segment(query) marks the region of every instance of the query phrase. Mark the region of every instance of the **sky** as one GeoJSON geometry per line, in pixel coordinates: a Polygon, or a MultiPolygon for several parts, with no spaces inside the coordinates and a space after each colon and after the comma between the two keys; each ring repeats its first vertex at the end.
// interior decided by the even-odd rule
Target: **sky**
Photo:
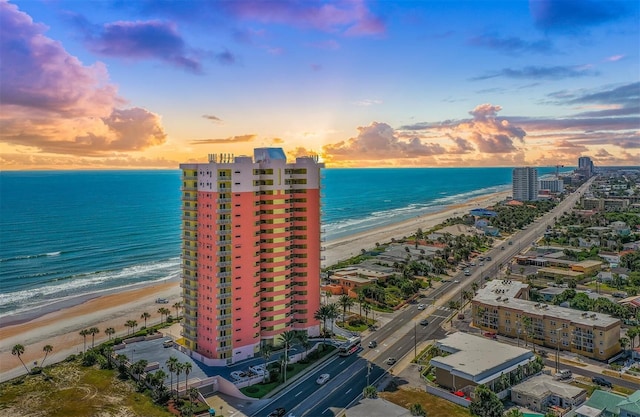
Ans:
{"type": "Polygon", "coordinates": [[[0,170],[71,169],[177,169],[180,163],[207,162],[207,154],[251,155],[255,147],[282,146],[290,157],[317,154],[328,167],[392,167],[575,166],[579,156],[590,156],[598,166],[640,165],[640,3],[635,0],[373,1],[280,1],[46,0],[0,1],[0,170]]]}

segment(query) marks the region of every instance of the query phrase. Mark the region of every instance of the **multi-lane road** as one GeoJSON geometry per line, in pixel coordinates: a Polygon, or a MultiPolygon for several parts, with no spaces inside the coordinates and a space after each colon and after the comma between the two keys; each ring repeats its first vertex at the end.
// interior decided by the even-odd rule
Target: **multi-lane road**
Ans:
{"type": "Polygon", "coordinates": [[[362,340],[362,351],[347,357],[336,356],[294,383],[268,405],[254,414],[254,416],[267,416],[271,410],[283,406],[290,413],[297,417],[325,417],[334,416],[361,397],[364,387],[377,381],[389,372],[393,372],[393,366],[386,363],[387,358],[393,357],[399,360],[406,355],[413,355],[416,347],[421,341],[444,337],[441,325],[448,317],[450,313],[443,308],[450,299],[457,299],[463,290],[469,289],[474,281],[481,283],[487,277],[495,277],[501,267],[524,248],[529,246],[543,234],[548,225],[552,225],[562,213],[572,208],[590,184],[590,180],[562,201],[552,210],[537,220],[525,230],[519,231],[509,238],[512,244],[504,243],[487,253],[493,258],[483,266],[475,268],[469,277],[460,272],[454,281],[446,283],[431,292],[426,300],[433,302],[425,311],[418,310],[417,305],[413,304],[402,310],[388,323],[362,340]],[[329,373],[332,377],[323,385],[316,384],[317,377],[323,373],[329,373]],[[418,320],[428,316],[429,324],[426,326],[419,325],[418,320]],[[377,340],[377,347],[372,349],[368,348],[368,341],[377,340]]]}

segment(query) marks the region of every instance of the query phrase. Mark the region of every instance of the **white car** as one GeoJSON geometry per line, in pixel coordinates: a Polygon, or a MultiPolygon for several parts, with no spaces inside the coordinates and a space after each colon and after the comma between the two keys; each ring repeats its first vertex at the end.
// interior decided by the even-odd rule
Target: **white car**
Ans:
{"type": "Polygon", "coordinates": [[[240,380],[246,378],[246,373],[241,371],[235,371],[231,372],[231,377],[237,380],[240,380]]]}
{"type": "Polygon", "coordinates": [[[321,385],[325,383],[329,380],[330,376],[329,374],[322,374],[317,378],[316,383],[321,385]]]}
{"type": "Polygon", "coordinates": [[[425,305],[423,304],[419,304],[418,306],[418,310],[423,310],[425,309],[425,305]]]}

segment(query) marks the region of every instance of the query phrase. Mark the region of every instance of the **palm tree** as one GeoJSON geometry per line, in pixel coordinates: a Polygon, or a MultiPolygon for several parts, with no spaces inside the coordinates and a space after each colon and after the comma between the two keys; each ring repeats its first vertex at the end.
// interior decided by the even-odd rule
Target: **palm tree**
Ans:
{"type": "Polygon", "coordinates": [[[132,330],[134,321],[132,320],[127,320],[125,323],[125,327],[129,328],[128,329],[127,334],[128,335],[130,334],[130,330],[131,328],[132,330]]]}
{"type": "Polygon", "coordinates": [[[12,349],[11,354],[17,356],[23,365],[28,374],[29,370],[26,366],[21,357],[21,356],[25,351],[25,350],[24,346],[20,344],[15,344],[12,349]]]}
{"type": "Polygon", "coordinates": [[[262,358],[265,360],[265,371],[263,377],[263,382],[266,377],[267,373],[266,370],[268,361],[269,361],[273,352],[273,347],[270,345],[266,345],[266,344],[262,346],[261,353],[262,358]]]}
{"type": "Polygon", "coordinates": [[[366,303],[366,298],[363,292],[362,291],[358,291],[357,295],[357,299],[359,306],[359,315],[361,318],[362,314],[362,306],[365,301],[366,303]]]}
{"type": "Polygon", "coordinates": [[[197,388],[193,387],[192,387],[188,389],[188,395],[191,402],[193,403],[198,399],[199,395],[199,391],[197,388]]]}
{"type": "Polygon", "coordinates": [[[170,310],[164,307],[160,307],[157,312],[160,314],[161,314],[161,323],[164,323],[164,320],[163,320],[166,315],[167,317],[170,312],[170,310]]]}
{"type": "Polygon", "coordinates": [[[92,348],[94,348],[95,336],[95,334],[99,333],[101,331],[96,327],[90,327],[92,328],[88,329],[89,334],[93,335],[92,336],[92,348]]]}
{"type": "Polygon", "coordinates": [[[345,324],[346,318],[346,312],[347,308],[351,309],[350,308],[354,303],[354,302],[348,294],[344,294],[339,297],[338,304],[339,305],[343,308],[343,325],[345,324]]]}
{"type": "Polygon", "coordinates": [[[309,346],[310,348],[310,343],[308,339],[308,333],[303,331],[297,333],[296,338],[305,349],[305,359],[307,356],[307,350],[309,346]]]}
{"type": "Polygon", "coordinates": [[[327,318],[332,321],[331,322],[331,334],[333,334],[333,328],[335,321],[335,319],[339,317],[339,309],[338,304],[334,303],[331,304],[327,305],[327,318]]]}
{"type": "Polygon", "coordinates": [[[173,304],[173,307],[176,311],[176,319],[178,319],[179,315],[179,310],[181,309],[182,305],[182,303],[181,302],[177,302],[173,304]]]}
{"type": "Polygon", "coordinates": [[[185,391],[189,390],[188,389],[188,376],[192,369],[192,363],[190,362],[186,362],[185,364],[184,362],[185,381],[185,391]]]}
{"type": "Polygon", "coordinates": [[[626,351],[626,347],[629,346],[630,342],[630,339],[627,337],[623,337],[619,339],[619,343],[624,352],[625,349],[626,351]]]}
{"type": "Polygon", "coordinates": [[[84,347],[83,351],[86,351],[86,336],[90,334],[88,330],[89,329],[84,329],[79,332],[79,333],[82,337],[83,335],[84,347]]]}
{"type": "Polygon", "coordinates": [[[146,329],[147,325],[147,318],[148,320],[151,316],[150,313],[149,313],[145,311],[141,314],[140,319],[143,319],[144,321],[144,326],[146,329]]]}
{"type": "Polygon", "coordinates": [[[371,310],[372,309],[370,304],[368,302],[364,302],[362,306],[363,311],[364,309],[365,315],[365,321],[368,325],[368,314],[371,310]]]}
{"type": "Polygon", "coordinates": [[[279,337],[285,345],[284,358],[284,383],[286,383],[286,374],[288,359],[288,351],[291,344],[297,337],[296,332],[292,331],[285,331],[279,335],[279,337]]]}
{"type": "Polygon", "coordinates": [[[113,327],[109,327],[104,330],[105,334],[108,335],[110,341],[112,335],[115,334],[115,329],[113,327]]]}
{"type": "Polygon", "coordinates": [[[45,352],[45,355],[41,363],[41,367],[44,367],[44,363],[49,353],[51,353],[53,350],[53,346],[51,345],[45,345],[43,348],[43,352],[45,352]]]}
{"type": "Polygon", "coordinates": [[[324,338],[326,335],[326,321],[328,317],[328,315],[329,305],[321,305],[319,309],[315,312],[314,317],[314,319],[323,321],[323,344],[324,342],[324,338]]]}
{"type": "Polygon", "coordinates": [[[369,385],[370,386],[366,386],[363,390],[363,397],[366,398],[376,398],[377,396],[377,390],[375,386],[369,385]]]}
{"type": "Polygon", "coordinates": [[[178,398],[179,388],[179,377],[182,372],[184,369],[184,363],[178,362],[176,366],[175,371],[177,379],[176,388],[176,399],[178,398]]]}
{"type": "Polygon", "coordinates": [[[173,374],[176,372],[178,363],[180,362],[178,360],[176,356],[172,356],[166,361],[167,369],[169,370],[170,374],[170,390],[174,389],[173,388],[173,381],[172,383],[173,374]]]}

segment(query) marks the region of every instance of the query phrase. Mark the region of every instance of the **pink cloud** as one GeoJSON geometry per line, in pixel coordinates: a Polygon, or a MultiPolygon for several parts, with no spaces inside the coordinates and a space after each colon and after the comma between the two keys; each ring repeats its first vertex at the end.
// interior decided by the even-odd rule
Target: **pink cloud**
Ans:
{"type": "Polygon", "coordinates": [[[383,34],[386,30],[384,23],[369,10],[362,0],[330,4],[314,1],[297,2],[293,1],[279,1],[275,2],[254,0],[244,0],[225,4],[231,12],[242,18],[267,23],[274,23],[306,28],[311,28],[331,33],[341,33],[347,36],[366,36],[383,34]]]}
{"type": "Polygon", "coordinates": [[[70,55],[60,43],[45,36],[46,27],[33,22],[30,16],[18,10],[17,6],[0,1],[0,60],[11,65],[4,65],[0,75],[0,83],[2,87],[2,100],[0,104],[0,141],[30,147],[42,152],[97,156],[107,153],[140,150],[163,143],[166,138],[158,115],[141,108],[118,109],[125,101],[117,95],[117,87],[109,82],[106,68],[100,63],[85,67],[76,57],[70,55]]]}

